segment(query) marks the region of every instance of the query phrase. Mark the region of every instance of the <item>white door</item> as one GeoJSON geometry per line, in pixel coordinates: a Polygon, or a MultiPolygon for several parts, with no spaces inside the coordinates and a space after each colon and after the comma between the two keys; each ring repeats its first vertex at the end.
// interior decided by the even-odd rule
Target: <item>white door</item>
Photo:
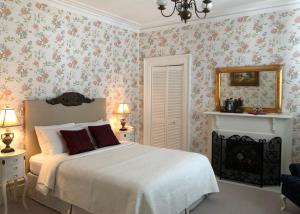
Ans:
{"type": "Polygon", "coordinates": [[[174,66],[170,65],[171,66],[153,66],[151,70],[151,87],[150,94],[145,96],[150,96],[151,103],[150,112],[150,140],[149,145],[173,149],[185,149],[185,145],[186,143],[184,137],[185,132],[183,122],[184,124],[184,114],[185,116],[184,107],[185,103],[184,98],[185,89],[184,88],[184,69],[183,65],[178,65],[174,66]]]}
{"type": "Polygon", "coordinates": [[[168,56],[148,58],[144,59],[144,122],[143,126],[144,130],[143,135],[143,144],[167,148],[178,149],[189,151],[190,139],[190,96],[191,60],[191,54],[187,54],[183,55],[168,56]]]}

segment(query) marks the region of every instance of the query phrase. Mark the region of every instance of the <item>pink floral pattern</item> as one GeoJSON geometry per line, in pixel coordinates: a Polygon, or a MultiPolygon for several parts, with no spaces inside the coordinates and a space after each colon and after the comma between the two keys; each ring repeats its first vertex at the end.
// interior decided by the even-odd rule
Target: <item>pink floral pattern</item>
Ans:
{"type": "MultiPolygon", "coordinates": [[[[246,16],[235,18],[229,18],[192,25],[188,25],[139,34],[104,23],[98,20],[81,16],[30,0],[0,1],[0,99],[1,105],[9,104],[16,109],[21,119],[23,110],[22,101],[26,99],[43,99],[56,96],[66,91],[78,91],[90,97],[107,97],[108,118],[113,117],[112,112],[117,102],[124,101],[129,102],[132,112],[127,120],[137,129],[136,140],[142,139],[142,110],[143,90],[143,58],[148,57],[191,53],[193,57],[192,90],[192,151],[207,153],[206,141],[208,137],[208,121],[202,112],[213,109],[214,69],[218,67],[252,65],[285,64],[283,93],[284,111],[295,115],[293,156],[295,161],[300,161],[300,89],[299,85],[300,75],[300,11],[277,12],[253,16],[246,16]]],[[[20,128],[16,142],[22,142],[23,132],[20,128]]]]}
{"type": "MultiPolygon", "coordinates": [[[[129,123],[135,127],[139,126],[138,85],[139,81],[138,58],[139,34],[104,23],[100,21],[78,15],[51,7],[45,4],[27,0],[0,1],[0,4],[0,82],[0,102],[2,106],[8,104],[16,109],[22,119],[23,106],[22,101],[26,99],[42,99],[54,97],[66,91],[76,91],[91,97],[107,97],[108,118],[115,117],[112,113],[116,103],[125,101],[129,103],[132,113],[129,117],[129,123]]],[[[22,142],[23,134],[21,127],[15,144],[22,142]]]]}
{"type": "Polygon", "coordinates": [[[193,58],[192,79],[192,116],[191,133],[193,133],[191,149],[196,152],[207,153],[207,148],[206,141],[208,137],[208,122],[203,112],[214,109],[214,71],[216,67],[226,67],[252,65],[285,64],[284,73],[283,96],[284,112],[291,112],[295,117],[293,142],[293,155],[294,161],[300,161],[300,90],[299,86],[300,76],[300,12],[297,10],[282,12],[276,12],[252,16],[246,16],[235,18],[228,18],[216,21],[210,21],[193,25],[184,25],[156,31],[140,33],[140,68],[141,96],[143,85],[143,58],[165,55],[185,54],[191,53],[193,58]]]}

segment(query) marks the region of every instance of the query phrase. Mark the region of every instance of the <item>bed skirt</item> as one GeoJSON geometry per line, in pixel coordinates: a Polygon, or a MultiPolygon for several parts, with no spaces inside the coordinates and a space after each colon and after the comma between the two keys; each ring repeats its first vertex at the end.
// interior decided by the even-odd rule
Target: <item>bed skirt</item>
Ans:
{"type": "MultiPolygon", "coordinates": [[[[46,196],[36,190],[36,185],[38,178],[39,177],[29,172],[27,175],[28,177],[29,184],[28,189],[27,196],[37,202],[58,212],[62,214],[68,214],[70,209],[71,205],[66,202],[63,201],[56,197],[49,195],[46,196]]],[[[75,206],[72,206],[72,214],[92,214],[75,206]]]]}
{"type": "MultiPolygon", "coordinates": [[[[69,214],[69,209],[70,211],[71,205],[70,204],[56,197],[49,195],[46,196],[36,190],[36,185],[38,178],[39,177],[29,172],[27,175],[28,177],[29,184],[27,193],[28,197],[39,203],[56,211],[57,211],[62,214],[69,214]]],[[[73,205],[72,208],[72,214],[92,214],[80,208],[73,205]]],[[[192,210],[200,204],[206,197],[205,195],[195,202],[188,208],[188,212],[192,210]]],[[[183,211],[179,214],[185,214],[185,211],[183,211]]]]}

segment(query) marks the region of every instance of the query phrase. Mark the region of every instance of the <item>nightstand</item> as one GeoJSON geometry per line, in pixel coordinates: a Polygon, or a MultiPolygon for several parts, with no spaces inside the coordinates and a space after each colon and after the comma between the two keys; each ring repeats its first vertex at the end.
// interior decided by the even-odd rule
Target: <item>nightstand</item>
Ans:
{"type": "Polygon", "coordinates": [[[126,141],[135,142],[135,133],[133,128],[129,128],[127,129],[129,130],[125,131],[116,130],[115,133],[119,141],[126,141]]]}
{"type": "Polygon", "coordinates": [[[17,180],[21,178],[23,178],[25,182],[24,187],[23,195],[22,199],[23,205],[27,210],[26,197],[26,193],[28,185],[27,177],[25,171],[25,151],[23,150],[16,150],[15,152],[7,153],[0,153],[0,164],[1,168],[0,171],[0,175],[2,187],[2,193],[4,205],[4,214],[7,214],[8,207],[7,206],[7,194],[6,190],[7,182],[10,181],[14,181],[14,199],[16,199],[16,190],[17,180]]]}

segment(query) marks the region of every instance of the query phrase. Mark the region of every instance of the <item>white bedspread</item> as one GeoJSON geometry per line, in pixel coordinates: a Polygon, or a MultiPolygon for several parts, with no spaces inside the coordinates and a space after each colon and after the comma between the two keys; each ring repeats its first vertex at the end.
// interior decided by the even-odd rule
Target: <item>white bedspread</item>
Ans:
{"type": "Polygon", "coordinates": [[[219,191],[213,170],[207,158],[199,154],[173,150],[151,147],[132,143],[130,144],[123,144],[90,152],[72,156],[65,154],[56,155],[52,158],[43,164],[38,180],[37,189],[45,194],[49,191],[55,196],[67,202],[84,209],[89,212],[96,214],[173,214],[179,213],[206,194],[219,191]]]}

